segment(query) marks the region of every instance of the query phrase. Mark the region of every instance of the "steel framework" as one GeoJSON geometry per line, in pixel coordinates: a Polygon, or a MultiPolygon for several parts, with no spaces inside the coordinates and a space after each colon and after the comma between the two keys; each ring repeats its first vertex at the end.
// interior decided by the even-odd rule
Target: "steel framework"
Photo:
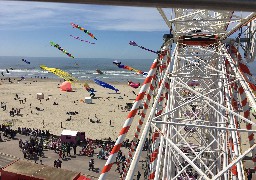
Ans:
{"type": "Polygon", "coordinates": [[[245,180],[247,163],[243,160],[246,156],[251,159],[252,169],[256,170],[256,147],[254,137],[256,131],[255,126],[256,105],[255,100],[256,83],[246,63],[254,61],[255,57],[255,21],[256,13],[252,13],[245,17],[238,16],[233,11],[215,11],[196,9],[173,9],[172,20],[168,19],[163,9],[157,8],[170,30],[170,34],[164,36],[164,42],[157,57],[154,61],[123,127],[107,161],[99,179],[106,179],[108,173],[131,125],[135,118],[140,104],[144,101],[144,108],[138,120],[138,124],[123,175],[122,179],[132,180],[134,176],[143,148],[147,141],[148,147],[147,170],[146,179],[164,180],[168,179],[187,179],[191,178],[198,179],[234,179],[245,180]],[[231,35],[238,36],[232,40],[231,35]],[[234,24],[229,29],[229,24],[234,24]],[[239,53],[244,52],[244,57],[239,53]],[[242,32],[243,27],[247,29],[242,32]],[[237,34],[240,29],[241,33],[237,34]]]}

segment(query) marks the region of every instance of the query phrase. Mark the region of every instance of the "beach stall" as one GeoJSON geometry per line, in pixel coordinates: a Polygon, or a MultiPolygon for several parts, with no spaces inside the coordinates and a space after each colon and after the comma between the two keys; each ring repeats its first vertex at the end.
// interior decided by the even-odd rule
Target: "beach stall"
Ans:
{"type": "Polygon", "coordinates": [[[85,132],[81,132],[69,130],[63,130],[61,134],[61,142],[64,143],[62,142],[67,142],[77,144],[79,140],[80,141],[84,141],[85,139],[85,132]]]}
{"type": "Polygon", "coordinates": [[[92,98],[90,97],[85,97],[85,101],[83,101],[87,104],[92,104],[92,98]]]}
{"type": "Polygon", "coordinates": [[[39,100],[44,99],[44,94],[42,93],[37,93],[37,99],[39,100]]]}
{"type": "Polygon", "coordinates": [[[72,86],[70,82],[66,81],[64,82],[60,85],[60,89],[63,91],[71,92],[72,90],[72,86]]]}

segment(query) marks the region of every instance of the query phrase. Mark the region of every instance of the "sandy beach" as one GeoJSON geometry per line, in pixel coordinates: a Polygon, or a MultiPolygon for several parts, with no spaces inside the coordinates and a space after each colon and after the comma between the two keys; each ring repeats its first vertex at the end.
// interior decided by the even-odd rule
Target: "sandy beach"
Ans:
{"type": "MultiPolygon", "coordinates": [[[[9,83],[8,78],[2,78],[0,88],[0,101],[6,104],[6,110],[0,109],[0,123],[12,122],[15,130],[19,127],[27,127],[48,130],[53,134],[60,135],[63,129],[76,130],[76,131],[85,132],[87,137],[95,139],[102,139],[111,137],[112,139],[116,139],[127,117],[129,111],[125,110],[126,103],[131,103],[135,100],[136,96],[133,92],[138,93],[140,89],[133,89],[125,83],[109,82],[119,90],[119,93],[115,93],[115,91],[101,87],[93,82],[89,82],[90,87],[94,88],[97,92],[95,98],[92,100],[93,104],[87,104],[83,102],[85,97],[89,97],[89,93],[83,88],[83,82],[79,83],[73,84],[73,92],[60,91],[59,85],[63,82],[58,79],[28,79],[20,81],[16,78],[10,80],[14,83],[9,83]],[[10,112],[12,108],[21,110],[19,115],[10,116],[10,112]],[[44,93],[44,97],[41,101],[37,99],[37,93],[44,93]],[[68,115],[67,112],[78,112],[74,115],[68,115]],[[59,105],[53,105],[55,101],[59,105]],[[95,123],[98,119],[101,123],[95,123]],[[90,122],[90,119],[95,122],[90,122]]],[[[129,132],[127,138],[132,139],[137,123],[133,123],[129,132]]],[[[138,120],[138,115],[135,120],[138,120]]]]}

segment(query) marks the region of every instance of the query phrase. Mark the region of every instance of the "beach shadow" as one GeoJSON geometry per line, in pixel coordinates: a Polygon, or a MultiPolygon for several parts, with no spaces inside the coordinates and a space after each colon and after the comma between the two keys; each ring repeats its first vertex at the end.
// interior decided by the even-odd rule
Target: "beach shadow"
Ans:
{"type": "Polygon", "coordinates": [[[91,171],[98,173],[99,173],[99,168],[95,168],[91,171]]]}
{"type": "Polygon", "coordinates": [[[110,94],[122,94],[120,93],[107,93],[110,94]]]}
{"type": "Polygon", "coordinates": [[[73,155],[69,156],[72,158],[76,158],[76,156],[75,155],[71,156],[73,155]]]}
{"type": "Polygon", "coordinates": [[[67,158],[61,160],[66,161],[71,160],[71,158],[69,158],[65,157],[67,158]]]}
{"type": "Polygon", "coordinates": [[[102,99],[104,97],[94,97],[91,99],[102,99]]]}

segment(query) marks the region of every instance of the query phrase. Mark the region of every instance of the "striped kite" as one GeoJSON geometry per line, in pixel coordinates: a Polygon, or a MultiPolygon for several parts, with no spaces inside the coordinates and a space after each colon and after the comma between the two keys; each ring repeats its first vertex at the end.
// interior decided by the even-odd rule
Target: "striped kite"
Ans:
{"type": "Polygon", "coordinates": [[[108,88],[115,91],[116,93],[120,90],[117,89],[113,86],[105,82],[101,81],[97,79],[94,79],[94,82],[99,85],[105,88],[108,88]]]}
{"type": "MultiPolygon", "coordinates": [[[[62,70],[61,69],[48,67],[44,65],[40,65],[40,68],[44,70],[52,73],[56,75],[61,78],[62,78],[66,81],[68,81],[72,83],[74,82],[78,82],[78,80],[68,73],[62,70]]],[[[85,82],[84,84],[84,88],[89,92],[91,97],[94,97],[95,96],[94,92],[96,92],[93,88],[89,88],[91,87],[85,82]]]]}
{"type": "Polygon", "coordinates": [[[51,41],[50,42],[51,46],[53,46],[61,51],[65,54],[72,58],[74,58],[74,56],[73,56],[65,50],[62,48],[57,44],[51,41]]]}
{"type": "Polygon", "coordinates": [[[30,62],[25,59],[22,59],[22,61],[28,64],[30,64],[30,62]]]}
{"type": "Polygon", "coordinates": [[[77,82],[78,80],[68,73],[62,70],[61,69],[48,67],[44,65],[40,65],[40,68],[44,70],[52,73],[63,79],[65,79],[65,81],[73,82],[77,82]]]}
{"type": "Polygon", "coordinates": [[[136,74],[148,75],[147,74],[147,73],[140,70],[135,69],[129,66],[123,65],[122,66],[121,62],[119,62],[116,60],[112,62],[114,63],[113,64],[117,65],[119,68],[126,69],[130,71],[132,71],[136,72],[136,74]]]}
{"type": "Polygon", "coordinates": [[[76,24],[72,23],[71,24],[73,28],[76,28],[80,30],[83,31],[88,34],[88,35],[96,40],[98,39],[94,36],[94,35],[84,28],[83,28],[76,24]]]}

